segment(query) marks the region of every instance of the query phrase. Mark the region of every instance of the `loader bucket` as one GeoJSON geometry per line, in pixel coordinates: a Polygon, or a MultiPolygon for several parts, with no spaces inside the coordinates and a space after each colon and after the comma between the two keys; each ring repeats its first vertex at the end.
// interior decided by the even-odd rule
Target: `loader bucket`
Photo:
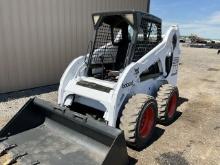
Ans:
{"type": "Polygon", "coordinates": [[[7,161],[17,161],[18,164],[24,164],[65,165],[81,164],[90,165],[101,164],[105,165],[110,164],[116,164],[120,165],[124,164],[128,164],[128,158],[125,139],[122,131],[118,129],[114,128],[72,111],[67,108],[63,108],[42,100],[35,98],[29,100],[21,109],[5,126],[0,132],[0,145],[4,147],[0,152],[0,156],[8,153],[12,155],[12,158],[7,161]]]}

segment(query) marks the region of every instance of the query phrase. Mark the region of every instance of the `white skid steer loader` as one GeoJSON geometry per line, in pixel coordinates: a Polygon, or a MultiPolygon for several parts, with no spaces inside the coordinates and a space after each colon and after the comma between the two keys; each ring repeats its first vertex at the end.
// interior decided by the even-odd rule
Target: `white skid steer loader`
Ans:
{"type": "Polygon", "coordinates": [[[161,19],[147,13],[136,11],[121,11],[119,12],[112,12],[96,13],[92,15],[95,30],[94,39],[88,54],[74,59],[67,68],[61,79],[58,94],[58,105],[52,105],[36,98],[29,101],[1,131],[0,136],[5,143],[20,145],[21,151],[31,147],[31,148],[23,158],[23,163],[30,163],[30,160],[38,160],[44,164],[48,162],[52,164],[111,164],[111,162],[118,162],[116,164],[126,164],[128,161],[127,151],[125,145],[125,139],[127,144],[137,149],[141,149],[145,147],[151,138],[157,121],[164,123],[168,123],[172,121],[175,115],[179,94],[176,86],[180,52],[179,43],[179,30],[177,26],[172,26],[163,38],[161,34],[161,19]],[[39,149],[40,146],[49,147],[42,153],[39,149]],[[34,152],[33,144],[38,149],[34,152]],[[60,150],[56,152],[53,150],[60,150]]]}
{"type": "MultiPolygon", "coordinates": [[[[180,51],[179,44],[179,32],[178,27],[174,26],[170,28],[164,38],[161,37],[161,20],[155,16],[140,12],[129,11],[127,12],[101,13],[93,14],[93,18],[95,30],[95,36],[91,51],[88,55],[79,57],[70,64],[63,75],[60,83],[58,100],[58,104],[62,106],[72,106],[76,103],[90,107],[102,112],[102,117],[106,124],[113,127],[118,127],[124,131],[127,142],[138,147],[140,147],[147,142],[152,133],[157,118],[163,122],[169,122],[173,119],[178,98],[178,91],[176,85],[180,51]]],[[[89,109],[86,113],[91,113],[89,109]]]]}

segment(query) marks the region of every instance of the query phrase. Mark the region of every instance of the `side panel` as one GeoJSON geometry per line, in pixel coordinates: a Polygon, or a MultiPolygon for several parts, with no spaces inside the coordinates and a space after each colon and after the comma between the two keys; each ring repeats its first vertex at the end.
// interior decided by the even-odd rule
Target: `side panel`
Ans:
{"type": "Polygon", "coordinates": [[[176,84],[177,86],[178,67],[179,69],[180,56],[181,52],[180,47],[180,42],[179,44],[180,39],[180,35],[178,27],[173,27],[176,28],[176,32],[171,33],[171,37],[168,39],[170,44],[171,44],[171,49],[170,51],[173,55],[172,61],[172,65],[170,73],[169,73],[167,78],[166,79],[169,83],[175,86],[176,84]],[[172,35],[173,37],[176,33],[176,45],[174,44],[173,43],[175,39],[175,36],[173,39],[172,35]]]}

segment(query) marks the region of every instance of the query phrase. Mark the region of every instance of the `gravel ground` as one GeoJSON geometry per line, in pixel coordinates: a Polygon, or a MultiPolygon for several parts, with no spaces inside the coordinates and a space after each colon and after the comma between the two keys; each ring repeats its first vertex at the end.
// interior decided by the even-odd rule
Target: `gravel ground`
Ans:
{"type": "Polygon", "coordinates": [[[57,101],[57,92],[58,86],[56,85],[51,85],[53,86],[42,87],[28,90],[16,92],[14,92],[6,94],[0,94],[0,111],[1,109],[0,116],[0,128],[4,126],[4,125],[27,101],[31,98],[36,97],[50,101],[54,103],[58,102],[57,101]]]}
{"type": "MultiPolygon", "coordinates": [[[[135,151],[128,148],[128,151],[131,158],[131,164],[140,164],[144,165],[147,164],[154,165],[152,164],[167,165],[186,165],[190,164],[213,165],[220,165],[220,55],[218,55],[216,50],[192,48],[188,48],[182,47],[182,58],[179,73],[179,81],[178,85],[180,92],[180,100],[176,120],[171,125],[167,126],[157,125],[156,133],[150,145],[145,149],[141,151],[135,151]]],[[[55,103],[57,99],[57,85],[54,86],[44,87],[30,90],[1,95],[0,96],[0,127],[5,124],[29,98],[36,96],[55,103]]]]}

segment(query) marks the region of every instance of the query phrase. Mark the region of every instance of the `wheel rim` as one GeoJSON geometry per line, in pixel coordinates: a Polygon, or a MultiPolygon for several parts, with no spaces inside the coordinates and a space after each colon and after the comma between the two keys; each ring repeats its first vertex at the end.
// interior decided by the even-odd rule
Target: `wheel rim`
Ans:
{"type": "Polygon", "coordinates": [[[173,94],[169,102],[168,107],[168,117],[171,118],[172,118],[175,112],[177,103],[177,95],[175,94],[173,94]]]}
{"type": "Polygon", "coordinates": [[[139,131],[140,135],[142,138],[146,138],[150,133],[153,127],[155,118],[154,111],[152,107],[147,107],[143,115],[142,114],[142,118],[140,124],[139,131]]]}

